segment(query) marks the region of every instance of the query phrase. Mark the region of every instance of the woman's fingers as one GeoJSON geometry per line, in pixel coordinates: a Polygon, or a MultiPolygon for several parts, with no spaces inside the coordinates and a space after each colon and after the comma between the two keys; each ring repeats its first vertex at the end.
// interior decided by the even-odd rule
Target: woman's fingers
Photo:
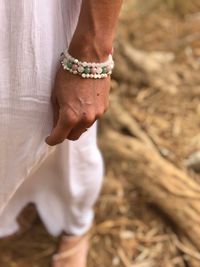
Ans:
{"type": "Polygon", "coordinates": [[[102,107],[97,111],[90,109],[89,113],[88,111],[83,114],[81,119],[79,123],[73,128],[67,137],[67,139],[71,140],[75,140],[79,139],[79,138],[87,129],[91,127],[96,120],[102,117],[106,110],[106,108],[102,107]]]}
{"type": "Polygon", "coordinates": [[[67,137],[67,139],[71,140],[75,140],[79,139],[80,136],[86,131],[87,131],[88,128],[92,126],[92,124],[95,122],[96,118],[95,120],[95,115],[90,115],[90,118],[88,115],[88,117],[86,116],[82,117],[82,118],[78,124],[73,128],[67,137]]]}
{"type": "Polygon", "coordinates": [[[67,139],[74,141],[79,139],[80,136],[85,132],[86,132],[89,127],[86,127],[78,126],[73,129],[72,130],[67,137],[67,139]]]}
{"type": "Polygon", "coordinates": [[[77,123],[77,119],[68,112],[62,109],[60,109],[59,113],[59,117],[57,123],[53,129],[50,135],[45,140],[47,144],[52,146],[61,143],[66,139],[68,135],[77,123]]]}
{"type": "MultiPolygon", "coordinates": [[[[52,131],[50,135],[46,139],[46,143],[52,146],[61,143],[66,139],[73,140],[77,140],[87,129],[87,128],[91,127],[98,117],[94,109],[89,112],[88,111],[81,114],[80,119],[79,118],[74,116],[72,112],[68,111],[68,112],[63,109],[60,109],[59,116],[59,117],[56,123],[56,125],[54,120],[55,125],[52,131]]],[[[55,108],[54,113],[54,118],[58,117],[57,116],[57,111],[55,108]]]]}

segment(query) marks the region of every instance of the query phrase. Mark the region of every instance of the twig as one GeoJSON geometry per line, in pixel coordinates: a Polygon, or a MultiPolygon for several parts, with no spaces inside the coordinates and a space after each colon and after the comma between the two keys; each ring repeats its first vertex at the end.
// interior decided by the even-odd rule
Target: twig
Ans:
{"type": "Polygon", "coordinates": [[[194,259],[200,260],[200,253],[196,251],[191,249],[186,246],[181,242],[179,241],[177,237],[174,236],[174,240],[175,244],[179,250],[180,250],[184,253],[191,257],[196,258],[194,259]]]}
{"type": "Polygon", "coordinates": [[[122,248],[119,248],[118,250],[118,254],[121,260],[125,266],[126,267],[131,267],[132,265],[131,261],[130,261],[124,252],[122,248]]]}

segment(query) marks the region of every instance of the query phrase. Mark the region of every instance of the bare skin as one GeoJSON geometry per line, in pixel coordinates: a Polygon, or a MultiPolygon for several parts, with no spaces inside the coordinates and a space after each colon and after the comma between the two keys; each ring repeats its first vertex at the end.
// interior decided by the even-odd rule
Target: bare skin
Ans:
{"type": "MultiPolygon", "coordinates": [[[[95,121],[103,115],[108,108],[109,104],[110,78],[98,79],[99,80],[89,79],[85,79],[67,72],[60,67],[56,76],[54,88],[52,92],[52,101],[54,116],[54,123],[53,128],[50,134],[45,140],[48,145],[53,146],[63,142],[66,139],[76,141],[85,132],[87,128],[91,127],[95,121]]],[[[81,10],[78,23],[76,29],[69,47],[69,53],[74,57],[82,61],[93,62],[104,62],[108,57],[112,50],[115,31],[122,2],[122,0],[103,0],[99,1],[89,0],[82,0],[81,10]]],[[[53,261],[53,267],[86,267],[86,261],[88,249],[88,242],[85,241],[78,252],[64,260],[58,261],[53,261]]],[[[70,249],[78,243],[81,237],[78,237],[73,240],[71,239],[60,244],[60,248],[58,252],[62,252],[70,249]]]]}
{"type": "MultiPolygon", "coordinates": [[[[54,125],[51,133],[46,139],[46,144],[53,146],[63,142],[66,139],[73,140],[77,140],[85,130],[91,126],[99,118],[104,114],[108,107],[110,84],[110,78],[100,79],[101,80],[83,79],[65,71],[60,67],[56,76],[54,88],[52,92],[52,100],[54,115],[54,125]]],[[[71,55],[83,61],[98,62],[102,62],[107,59],[112,50],[114,35],[122,0],[103,0],[99,1],[89,0],[83,0],[79,20],[69,48],[69,51],[71,55]]]]}
{"type": "Polygon", "coordinates": [[[110,85],[110,78],[104,79],[97,81],[93,79],[84,79],[78,76],[73,75],[67,72],[60,68],[57,74],[55,85],[55,89],[52,95],[52,100],[54,111],[54,128],[50,137],[46,140],[50,145],[54,145],[63,142],[67,138],[71,140],[77,140],[85,130],[85,129],[90,127],[96,119],[100,118],[103,113],[105,112],[108,107],[108,100],[110,85]]]}
{"type": "Polygon", "coordinates": [[[82,237],[71,237],[73,238],[69,238],[69,241],[65,240],[60,243],[59,252],[59,253],[68,252],[72,252],[72,255],[70,256],[65,257],[62,259],[56,259],[54,256],[53,261],[53,267],[86,267],[87,265],[87,258],[89,246],[89,243],[87,238],[82,239],[82,237]],[[74,250],[74,251],[71,250],[75,249],[74,250]]]}

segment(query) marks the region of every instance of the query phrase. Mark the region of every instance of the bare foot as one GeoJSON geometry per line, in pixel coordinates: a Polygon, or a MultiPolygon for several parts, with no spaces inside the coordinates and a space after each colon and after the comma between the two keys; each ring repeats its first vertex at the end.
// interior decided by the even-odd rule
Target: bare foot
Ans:
{"type": "Polygon", "coordinates": [[[86,267],[87,265],[87,259],[89,247],[89,243],[88,238],[87,236],[81,237],[69,237],[65,235],[61,241],[60,246],[58,253],[54,255],[53,260],[52,267],[86,267]]]}

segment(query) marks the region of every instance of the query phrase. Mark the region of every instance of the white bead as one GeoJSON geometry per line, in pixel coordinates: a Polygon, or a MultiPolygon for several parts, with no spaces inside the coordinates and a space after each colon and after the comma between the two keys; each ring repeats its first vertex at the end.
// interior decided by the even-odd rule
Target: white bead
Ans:
{"type": "Polygon", "coordinates": [[[109,55],[107,60],[104,62],[83,62],[73,57],[69,54],[67,50],[65,50],[62,55],[61,60],[60,62],[63,68],[63,69],[67,70],[72,73],[81,75],[84,78],[95,78],[95,79],[99,78],[103,78],[107,77],[112,74],[112,71],[114,67],[114,62],[112,54],[109,55]],[[96,74],[88,74],[84,73],[84,71],[85,67],[94,68],[96,69],[96,74]],[[73,70],[67,66],[69,61],[78,65],[78,68],[75,70],[73,70]],[[104,67],[108,68],[108,72],[106,73],[102,73],[104,67]]]}
{"type": "Polygon", "coordinates": [[[68,61],[65,57],[62,62],[63,64],[67,64],[68,61]]]}
{"type": "Polygon", "coordinates": [[[101,74],[102,70],[101,66],[100,68],[99,66],[96,71],[97,74],[101,74]]]}
{"type": "Polygon", "coordinates": [[[84,71],[84,67],[83,66],[79,66],[78,68],[78,72],[81,73],[84,71]]]}

